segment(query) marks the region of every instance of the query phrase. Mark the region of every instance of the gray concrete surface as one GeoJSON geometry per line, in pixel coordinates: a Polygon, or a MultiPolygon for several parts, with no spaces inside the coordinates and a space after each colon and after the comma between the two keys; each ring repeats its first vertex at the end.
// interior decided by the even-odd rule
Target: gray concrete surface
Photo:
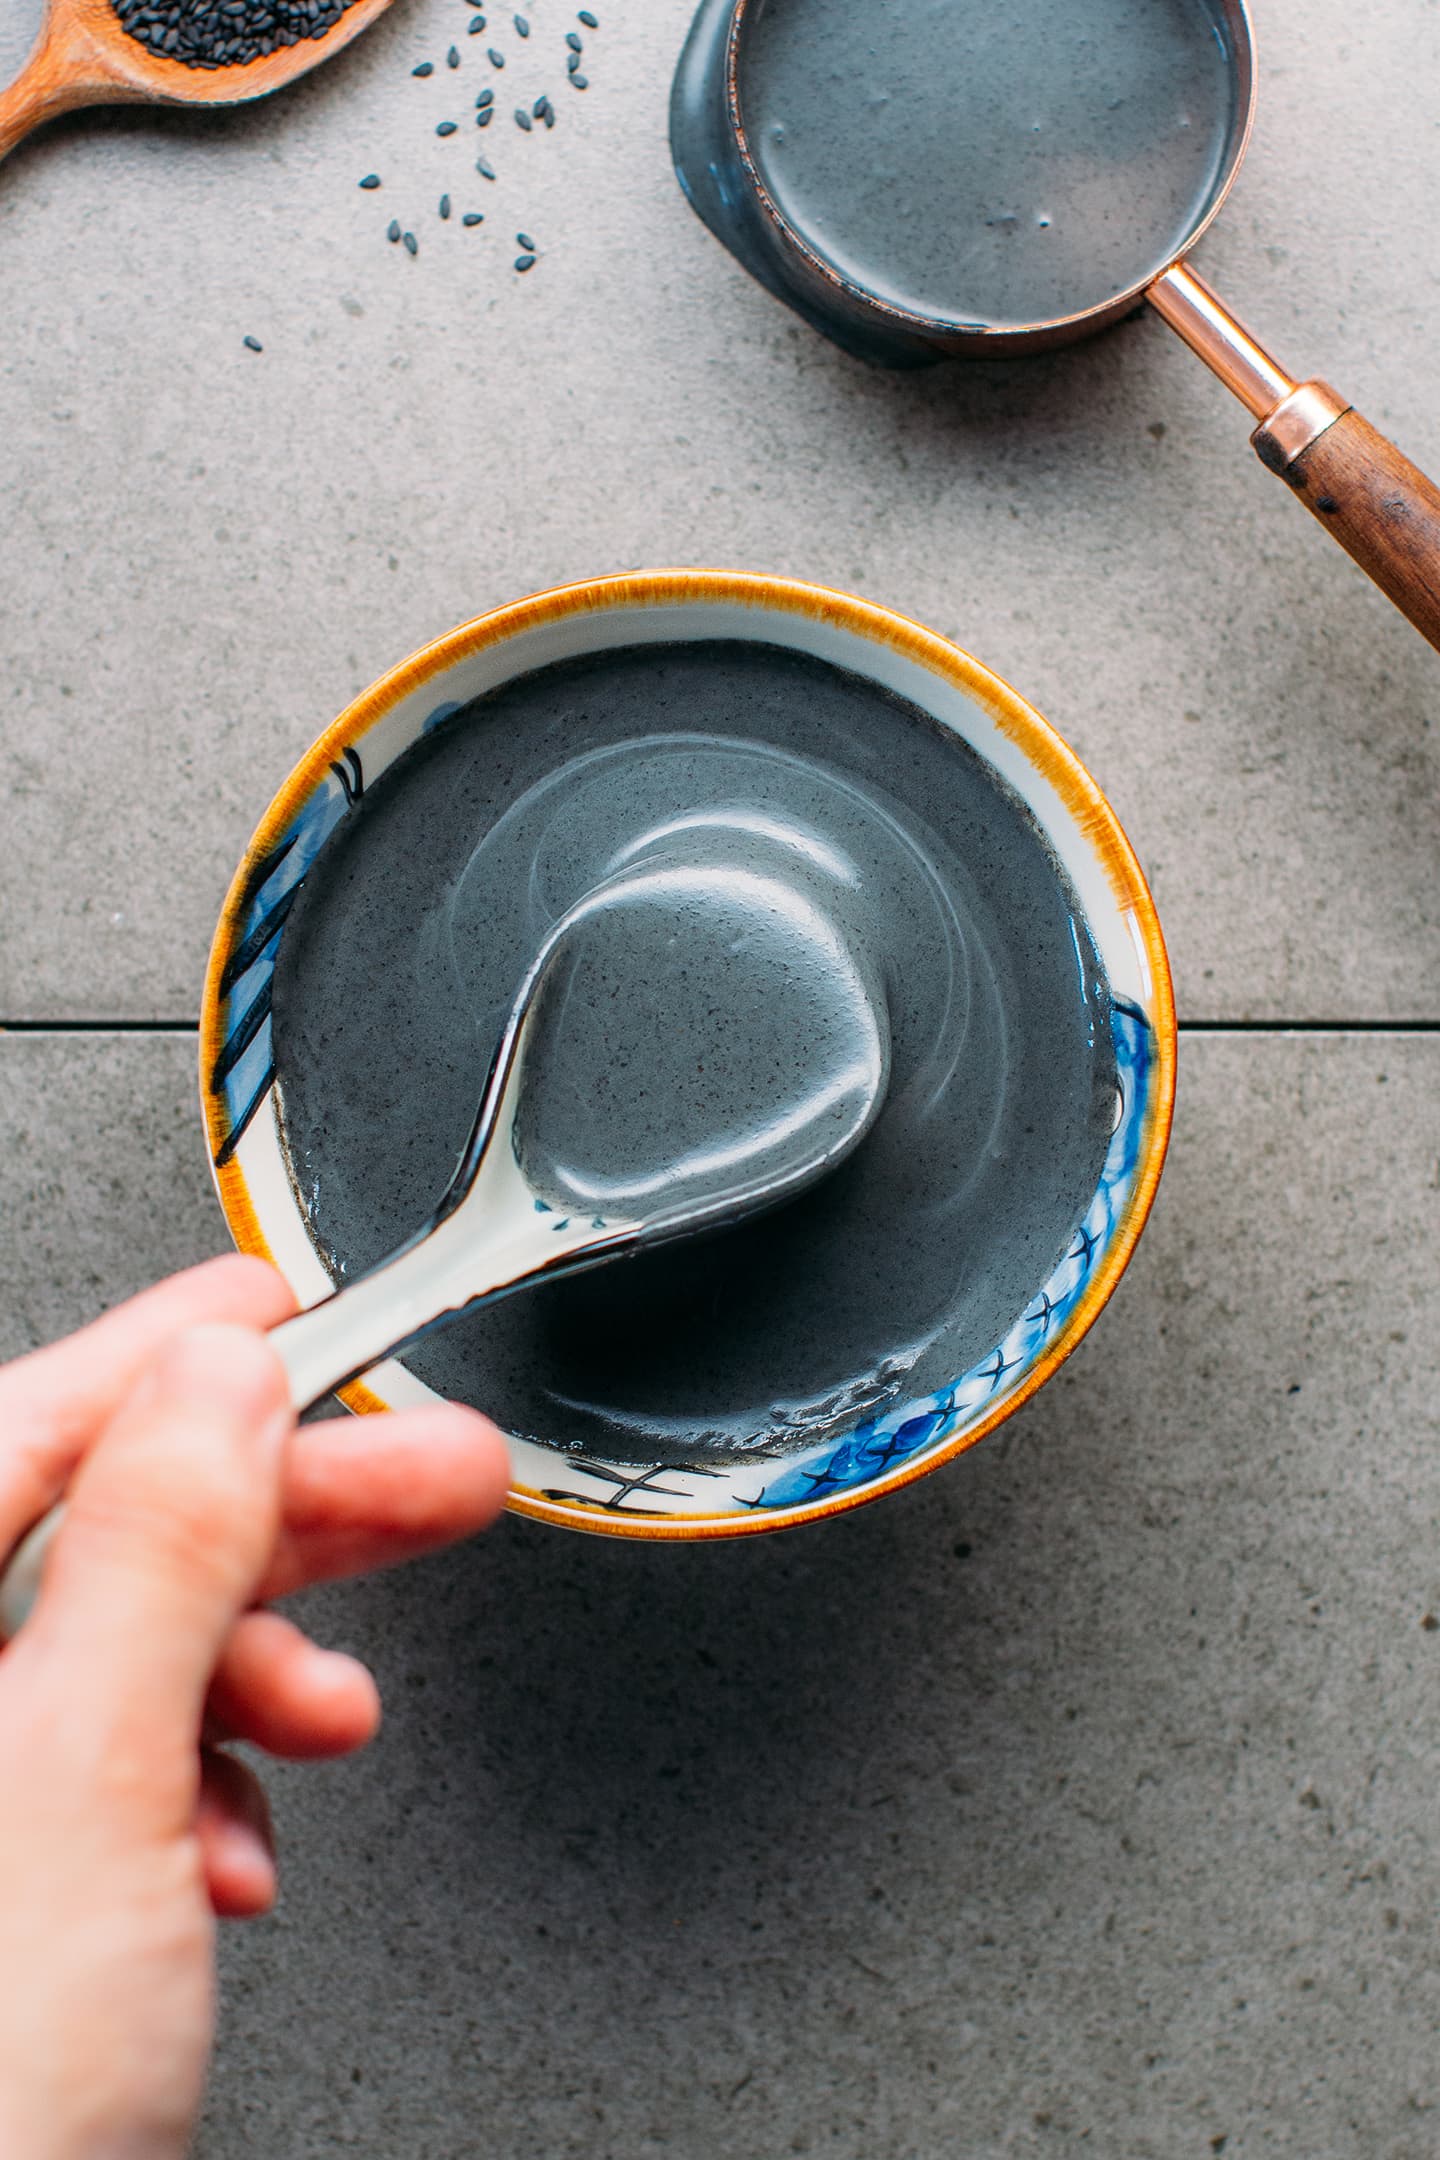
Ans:
{"type": "MultiPolygon", "coordinates": [[[[639,1551],[508,1522],[490,1539],[402,1574],[309,1597],[319,1633],[374,1660],[389,1706],[381,1741],[357,1764],[272,1776],[287,1884],[275,1918],[226,1938],[223,2034],[200,2160],[313,2160],[341,2151],[418,2160],[674,2160],[942,2160],[1102,2153],[1117,2159],[1431,2160],[1440,2146],[1435,1785],[1440,1648],[1440,1459],[1433,1415],[1440,1196],[1440,1039],[1233,1034],[1185,1042],[1184,1114],[1152,1227],[1110,1312],[1055,1383],[1000,1438],[903,1496],[826,1528],[717,1551],[639,1551]]],[[[0,1350],[50,1334],[220,1236],[190,1120],[189,1041],[45,1036],[0,1040],[0,1350]],[[148,1165],[126,1134],[160,1137],[148,1165]]]]}
{"type": "MultiPolygon", "coordinates": [[[[403,0],[359,45],[267,107],[201,118],[130,111],[76,116],[23,146],[0,177],[5,303],[0,422],[10,514],[0,525],[5,791],[17,811],[0,866],[0,1014],[99,1018],[192,1012],[216,903],[270,788],[323,723],[386,664],[482,606],[571,576],[653,562],[717,562],[814,576],[889,602],[954,635],[1030,695],[1094,764],[1153,872],[1191,1013],[1315,1018],[1423,1015],[1440,967],[1432,660],[1251,455],[1244,414],[1155,319],[1050,359],[891,379],[839,355],[757,289],[692,217],[668,171],[664,101],[688,0],[617,0],[586,54],[591,90],[560,94],[560,0],[537,0],[527,47],[512,36],[498,101],[550,82],[560,114],[554,133],[467,126],[480,69],[457,0],[403,0]],[[408,67],[454,34],[465,64],[419,84],[408,67]],[[469,234],[434,214],[445,186],[488,216],[469,234]],[[383,241],[392,213],[418,229],[416,261],[383,241]],[[534,273],[511,272],[517,228],[543,244],[534,273]],[[481,140],[500,176],[492,187],[470,171],[481,140]],[[451,108],[467,127],[442,143],[432,122],[451,108]]],[[[1440,17],[1430,0],[1387,0],[1360,18],[1341,0],[1272,0],[1260,7],[1261,111],[1252,153],[1201,264],[1294,367],[1338,382],[1422,461],[1440,467],[1433,342],[1440,317],[1439,136],[1440,17]]],[[[0,20],[13,59],[39,0],[2,0],[0,20]]]]}
{"type": "MultiPolygon", "coordinates": [[[[641,1553],[522,1526],[405,1574],[310,1599],[316,1629],[374,1657],[390,1721],[365,1762],[274,1775],[287,1885],[274,1919],[226,1938],[222,2040],[198,2160],[472,2160],[990,2159],[1027,2154],[1134,2160],[1435,2160],[1440,1629],[1437,1268],[1440,1173],[1437,661],[1252,460],[1243,414],[1153,320],[1045,361],[888,379],[832,352],[753,287],[690,216],[668,176],[663,101],[687,0],[599,0],[583,98],[559,84],[563,11],[536,0],[523,54],[501,10],[497,124],[439,141],[483,78],[458,0],[403,0],[353,51],[271,106],[225,116],[79,115],[0,167],[0,1024],[0,1142],[0,1355],[43,1339],[222,1241],[193,1106],[193,1036],[133,1024],[191,1019],[218,896],[267,794],[321,724],[382,667],[467,613],[561,578],[649,562],[719,562],[816,576],[895,604],[952,634],[1009,677],[1077,744],[1119,807],[1157,890],[1189,1032],[1172,1166],[1139,1258],[1096,1334],[1009,1433],[909,1494],[824,1530],[717,1552],[641,1553]],[[522,83],[556,96],[555,132],[522,138],[507,115],[522,83]],[[417,84],[407,70],[457,36],[463,68],[417,84]],[[445,186],[487,221],[468,235],[434,215],[445,186]],[[382,239],[392,213],[421,237],[414,262],[382,239]],[[542,243],[528,278],[509,270],[517,228],[542,243]]],[[[1440,18],[1430,0],[1260,0],[1261,115],[1250,159],[1201,265],[1292,366],[1336,382],[1434,470],[1440,18]]],[[[39,0],[0,0],[0,76],[21,57],[39,0]]]]}

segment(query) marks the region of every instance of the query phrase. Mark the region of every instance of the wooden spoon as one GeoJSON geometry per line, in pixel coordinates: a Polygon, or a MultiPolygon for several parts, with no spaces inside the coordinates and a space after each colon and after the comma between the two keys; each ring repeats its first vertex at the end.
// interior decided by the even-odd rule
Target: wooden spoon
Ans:
{"type": "Polygon", "coordinates": [[[161,56],[127,33],[109,0],[49,0],[38,39],[20,75],[0,93],[0,159],[39,124],[75,109],[100,103],[151,102],[172,105],[230,105],[268,95],[304,74],[350,42],[390,4],[390,0],[356,0],[321,38],[303,38],[247,64],[208,69],[161,56]]]}

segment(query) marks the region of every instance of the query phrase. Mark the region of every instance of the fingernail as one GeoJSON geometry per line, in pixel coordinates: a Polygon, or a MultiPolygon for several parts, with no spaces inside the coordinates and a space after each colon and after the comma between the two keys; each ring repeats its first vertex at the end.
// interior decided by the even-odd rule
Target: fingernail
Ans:
{"type": "Polygon", "coordinates": [[[233,1821],[225,1829],[219,1841],[220,1850],[217,1856],[232,1884],[244,1885],[247,1904],[257,1911],[267,1909],[273,1904],[277,1890],[277,1875],[273,1848],[255,1826],[233,1821]]]}

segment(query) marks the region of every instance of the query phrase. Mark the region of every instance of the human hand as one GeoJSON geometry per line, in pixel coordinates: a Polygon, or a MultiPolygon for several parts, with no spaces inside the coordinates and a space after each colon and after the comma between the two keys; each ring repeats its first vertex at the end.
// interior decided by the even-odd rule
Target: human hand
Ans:
{"type": "Polygon", "coordinates": [[[294,1310],[287,1286],[262,1262],[230,1257],[171,1279],[63,1342],[0,1369],[0,1554],[68,1488],[68,1505],[30,1621],[0,1659],[0,2154],[12,2160],[172,2160],[186,2150],[213,2031],[213,1920],[266,1910],[276,1889],[268,1810],[254,1773],[217,1743],[239,1738],[286,1758],[340,1756],[371,1738],[380,1713],[373,1679],[358,1661],[315,1647],[291,1621],[254,1605],[311,1583],[413,1555],[483,1527],[502,1506],[507,1470],[503,1440],[485,1420],[454,1406],[295,1428],[280,1360],[261,1333],[294,1310]]]}

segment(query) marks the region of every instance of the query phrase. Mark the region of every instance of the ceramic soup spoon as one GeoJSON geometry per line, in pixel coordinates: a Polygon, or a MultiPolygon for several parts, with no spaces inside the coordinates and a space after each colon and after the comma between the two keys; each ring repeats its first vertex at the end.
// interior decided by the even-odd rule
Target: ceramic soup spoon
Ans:
{"type": "MultiPolygon", "coordinates": [[[[172,105],[230,105],[267,95],[293,81],[347,45],[389,5],[391,0],[355,0],[319,38],[305,36],[245,63],[215,67],[189,64],[156,52],[128,32],[109,0],[49,0],[37,41],[20,75],[0,92],[0,159],[38,125],[78,108],[102,103],[151,102],[172,105]]],[[[243,34],[244,20],[236,18],[236,35],[243,34]]]]}
{"type": "MultiPolygon", "coordinates": [[[[524,1287],[727,1223],[796,1195],[843,1162],[869,1130],[885,1096],[891,1060],[885,989],[866,951],[798,880],[719,851],[697,861],[693,835],[684,860],[656,851],[591,891],[550,930],[510,1009],[474,1127],[455,1176],[429,1225],[376,1267],[273,1331],[297,1411],[459,1314],[524,1287]]],[[[19,1545],[0,1584],[0,1636],[12,1636],[28,1614],[61,1509],[57,1507],[19,1545]]]]}

